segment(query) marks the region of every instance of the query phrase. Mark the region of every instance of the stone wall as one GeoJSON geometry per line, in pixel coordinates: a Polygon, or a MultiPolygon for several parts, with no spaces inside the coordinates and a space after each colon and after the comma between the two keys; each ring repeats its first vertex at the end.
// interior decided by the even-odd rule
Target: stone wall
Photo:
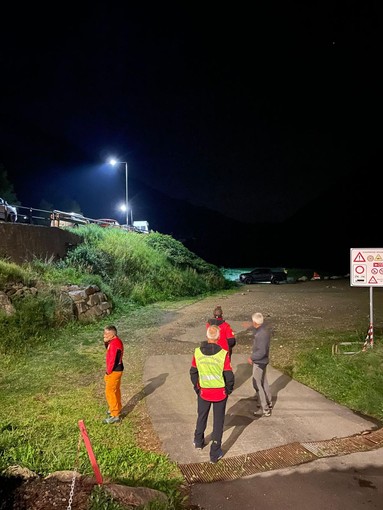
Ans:
{"type": "Polygon", "coordinates": [[[31,260],[35,258],[56,260],[64,257],[67,251],[70,247],[81,243],[81,237],[60,228],[22,224],[15,224],[0,222],[0,257],[4,257],[13,262],[20,263],[31,260]]]}
{"type": "Polygon", "coordinates": [[[72,306],[74,317],[79,319],[81,321],[89,321],[110,314],[112,310],[112,306],[103,292],[95,285],[90,285],[86,287],[80,287],[76,285],[70,285],[61,288],[61,300],[64,301],[67,295],[69,298],[72,306]]]}
{"type": "MultiPolygon", "coordinates": [[[[95,285],[90,285],[83,287],[76,285],[68,285],[61,287],[55,291],[58,296],[58,304],[56,313],[63,317],[68,321],[77,319],[83,322],[89,322],[110,314],[112,310],[112,305],[108,300],[107,296],[95,285]]],[[[36,296],[39,292],[37,288],[25,286],[21,283],[6,284],[4,291],[0,291],[0,308],[5,314],[9,316],[15,313],[15,308],[13,302],[16,299],[22,299],[29,295],[36,296]]]]}

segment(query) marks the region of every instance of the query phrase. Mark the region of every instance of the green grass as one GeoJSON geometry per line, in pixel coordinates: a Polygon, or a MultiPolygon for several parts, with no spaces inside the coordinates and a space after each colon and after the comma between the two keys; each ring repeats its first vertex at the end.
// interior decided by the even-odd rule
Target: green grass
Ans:
{"type": "MultiPolygon", "coordinates": [[[[139,448],[136,443],[137,416],[134,411],[125,418],[119,426],[108,427],[102,423],[106,407],[103,378],[105,353],[101,334],[105,321],[95,325],[81,326],[73,323],[53,336],[50,342],[23,354],[5,354],[3,358],[0,392],[2,396],[2,404],[0,408],[0,472],[9,466],[17,464],[43,475],[59,470],[71,470],[75,467],[79,435],[78,420],[84,420],[102,476],[129,486],[146,486],[165,492],[173,502],[168,508],[180,508],[182,500],[180,489],[183,479],[176,465],[166,456],[139,448]]],[[[134,387],[140,385],[142,380],[143,348],[140,340],[146,329],[158,323],[164,312],[152,306],[133,310],[118,319],[121,336],[130,340],[126,342],[126,359],[136,359],[124,377],[129,378],[126,383],[134,387]]],[[[92,474],[92,469],[84,444],[81,445],[77,470],[83,474],[92,474]]]]}
{"type": "Polygon", "coordinates": [[[323,333],[321,337],[308,339],[303,349],[296,353],[291,375],[297,380],[314,389],[333,400],[363,414],[383,420],[383,345],[375,344],[374,348],[363,352],[359,343],[362,339],[352,332],[335,335],[323,333]],[[332,354],[332,345],[346,341],[355,342],[354,345],[339,349],[340,354],[332,354]],[[355,351],[355,354],[342,354],[346,351],[355,351]]]}

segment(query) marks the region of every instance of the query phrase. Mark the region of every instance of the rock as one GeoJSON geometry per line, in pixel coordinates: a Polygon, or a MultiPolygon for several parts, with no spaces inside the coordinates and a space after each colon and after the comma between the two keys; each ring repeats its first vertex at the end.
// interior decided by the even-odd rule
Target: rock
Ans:
{"type": "Polygon", "coordinates": [[[20,465],[12,465],[7,468],[4,472],[5,475],[10,476],[18,477],[23,479],[26,480],[37,478],[38,478],[38,475],[32,471],[27,468],[19,466],[20,465]]]}
{"type": "Polygon", "coordinates": [[[115,484],[104,484],[102,488],[118,502],[123,505],[139,506],[148,504],[156,500],[162,503],[167,503],[167,498],[165,494],[159,491],[153,489],[142,487],[131,487],[115,484]]]}
{"type": "Polygon", "coordinates": [[[67,483],[71,483],[75,475],[76,479],[81,478],[81,476],[78,472],[67,470],[62,470],[64,471],[59,471],[51,473],[45,477],[45,480],[50,480],[48,479],[54,478],[61,482],[67,483]]]}
{"type": "Polygon", "coordinates": [[[15,309],[11,302],[9,298],[4,292],[0,291],[0,310],[2,310],[7,316],[11,316],[15,313],[15,309]]]}

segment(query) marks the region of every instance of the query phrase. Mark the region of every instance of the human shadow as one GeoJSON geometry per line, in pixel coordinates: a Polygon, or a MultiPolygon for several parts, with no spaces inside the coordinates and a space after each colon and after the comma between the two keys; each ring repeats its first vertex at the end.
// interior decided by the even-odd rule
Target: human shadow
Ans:
{"type": "Polygon", "coordinates": [[[244,363],[237,365],[236,371],[234,375],[235,379],[235,388],[236,390],[244,384],[248,379],[252,377],[252,366],[248,363],[244,363]]]}
{"type": "Polygon", "coordinates": [[[281,374],[270,386],[270,392],[271,390],[273,407],[274,409],[278,399],[278,393],[288,385],[292,380],[292,378],[284,374],[281,374]]]}
{"type": "Polygon", "coordinates": [[[253,414],[254,410],[254,397],[248,397],[239,400],[227,410],[224,426],[224,432],[232,428],[230,435],[225,441],[222,446],[222,448],[226,453],[233,446],[244,431],[248,426],[260,417],[253,414]]]}
{"type": "MultiPolygon", "coordinates": [[[[224,432],[232,428],[231,434],[222,445],[223,452],[227,452],[232,447],[247,427],[249,425],[260,417],[253,414],[254,410],[254,397],[247,397],[239,400],[226,411],[224,426],[224,432]]],[[[205,437],[205,442],[209,443],[211,439],[211,433],[205,437]]]]}
{"type": "Polygon", "coordinates": [[[135,407],[141,400],[152,393],[158,388],[164,384],[169,373],[164,373],[150,379],[148,384],[132,397],[130,399],[121,410],[121,417],[123,418],[127,416],[135,407]]]}

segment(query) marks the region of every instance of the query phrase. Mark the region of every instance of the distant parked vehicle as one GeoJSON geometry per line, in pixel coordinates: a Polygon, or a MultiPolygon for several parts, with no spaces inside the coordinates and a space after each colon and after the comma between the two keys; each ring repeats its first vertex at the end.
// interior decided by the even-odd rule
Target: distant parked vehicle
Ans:
{"type": "Polygon", "coordinates": [[[287,281],[287,271],[282,268],[275,268],[277,269],[269,268],[256,268],[248,273],[244,273],[240,274],[239,278],[240,282],[246,284],[263,283],[267,283],[278,284],[287,281]]]}
{"type": "Polygon", "coordinates": [[[134,220],[133,225],[137,231],[139,231],[143,233],[149,233],[149,225],[148,221],[135,221],[134,220]]]}
{"type": "Polygon", "coordinates": [[[17,221],[17,208],[11,205],[5,200],[1,198],[0,199],[0,220],[3,220],[7,222],[11,222],[13,223],[17,221]]]}
{"type": "Polygon", "coordinates": [[[73,212],[66,212],[58,210],[54,210],[51,215],[51,226],[54,227],[64,228],[67,227],[75,227],[75,226],[88,224],[89,222],[82,214],[73,212]]]}
{"type": "Polygon", "coordinates": [[[98,219],[94,222],[98,225],[102,227],[119,227],[120,225],[118,221],[114,219],[98,219]]]}

